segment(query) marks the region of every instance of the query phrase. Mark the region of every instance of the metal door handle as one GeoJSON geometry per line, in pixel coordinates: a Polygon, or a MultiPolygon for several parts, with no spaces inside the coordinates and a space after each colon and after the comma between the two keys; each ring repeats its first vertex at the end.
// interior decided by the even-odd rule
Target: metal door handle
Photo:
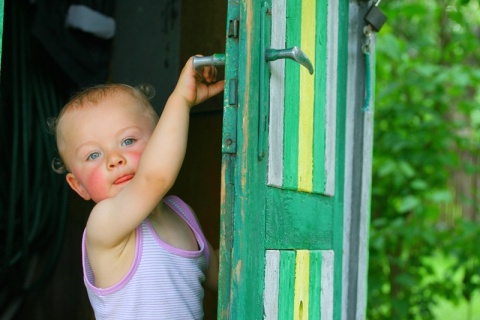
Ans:
{"type": "Polygon", "coordinates": [[[205,66],[211,65],[216,66],[221,66],[225,65],[225,54],[217,53],[211,56],[194,56],[193,61],[194,68],[197,70],[205,66]]]}
{"type": "MultiPolygon", "coordinates": [[[[265,59],[267,62],[276,60],[281,59],[290,59],[297,62],[307,68],[310,74],[314,74],[314,69],[310,59],[299,47],[295,46],[288,49],[274,49],[270,48],[265,50],[265,59]]],[[[193,60],[194,68],[197,70],[205,66],[210,65],[217,66],[221,66],[225,65],[225,54],[217,53],[210,56],[194,56],[193,60]]]]}
{"type": "Polygon", "coordinates": [[[310,60],[304,52],[298,47],[294,45],[294,47],[287,49],[274,49],[270,48],[265,50],[265,58],[267,62],[276,60],[281,59],[290,59],[295,61],[307,68],[311,75],[315,72],[312,64],[310,60]]]}

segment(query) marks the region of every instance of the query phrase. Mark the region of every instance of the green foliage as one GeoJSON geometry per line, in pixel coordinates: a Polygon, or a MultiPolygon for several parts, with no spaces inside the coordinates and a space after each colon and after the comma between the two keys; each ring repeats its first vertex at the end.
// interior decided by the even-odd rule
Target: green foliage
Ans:
{"type": "Polygon", "coordinates": [[[478,1],[395,0],[381,2],[380,7],[389,18],[377,37],[377,55],[375,125],[369,277],[368,319],[433,319],[433,309],[440,298],[457,302],[463,299],[470,300],[473,292],[480,291],[480,223],[467,221],[450,209],[456,205],[450,179],[453,173],[459,171],[478,176],[479,167],[462,161],[461,153],[477,154],[480,149],[480,92],[477,85],[480,81],[480,9],[478,1]],[[457,283],[435,273],[431,258],[439,254],[454,260],[445,274],[453,275],[461,271],[462,279],[457,283]]]}

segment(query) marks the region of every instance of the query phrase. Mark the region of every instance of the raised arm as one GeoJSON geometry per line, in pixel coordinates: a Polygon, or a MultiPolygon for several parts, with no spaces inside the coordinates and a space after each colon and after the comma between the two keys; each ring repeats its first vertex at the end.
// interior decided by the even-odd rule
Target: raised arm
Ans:
{"type": "Polygon", "coordinates": [[[99,202],[92,212],[89,220],[98,220],[94,223],[87,225],[87,233],[89,228],[95,229],[94,233],[101,236],[108,246],[117,244],[130,234],[153,210],[173,185],[176,179],[184,159],[187,142],[190,108],[221,92],[224,85],[223,81],[215,82],[216,70],[212,67],[204,67],[202,75],[198,74],[193,67],[192,57],[190,58],[181,72],[177,85],[167,102],[160,119],[153,132],[142,154],[135,176],[116,197],[99,202]],[[112,229],[111,222],[115,225],[112,229]]]}
{"type": "Polygon", "coordinates": [[[137,175],[144,177],[148,184],[157,189],[158,198],[154,200],[152,204],[155,205],[171,187],[176,179],[184,158],[187,142],[190,108],[217,94],[223,90],[223,81],[212,83],[216,77],[214,68],[210,67],[204,68],[202,77],[197,73],[193,67],[192,58],[190,58],[183,69],[176,87],[174,91],[168,100],[158,124],[142,156],[137,175]]]}

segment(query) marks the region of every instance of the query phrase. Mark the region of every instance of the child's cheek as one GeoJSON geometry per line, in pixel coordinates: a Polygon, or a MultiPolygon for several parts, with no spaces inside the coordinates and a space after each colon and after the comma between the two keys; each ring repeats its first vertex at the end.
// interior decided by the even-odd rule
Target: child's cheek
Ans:
{"type": "Polygon", "coordinates": [[[89,175],[87,180],[88,188],[89,193],[93,200],[94,199],[102,199],[107,196],[106,180],[104,172],[101,172],[103,171],[98,169],[96,170],[92,170],[89,175]]]}
{"type": "Polygon", "coordinates": [[[137,167],[140,160],[140,159],[142,152],[130,152],[130,157],[131,161],[135,164],[135,167],[137,167]]]}

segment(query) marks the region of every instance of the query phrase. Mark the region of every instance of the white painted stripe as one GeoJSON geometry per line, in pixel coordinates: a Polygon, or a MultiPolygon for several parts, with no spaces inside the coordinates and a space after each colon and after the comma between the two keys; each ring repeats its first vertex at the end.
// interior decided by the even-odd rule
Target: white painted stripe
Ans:
{"type": "MultiPolygon", "coordinates": [[[[271,72],[270,85],[270,100],[269,133],[269,155],[268,178],[268,185],[282,187],[283,183],[283,153],[284,99],[285,73],[285,59],[280,59],[269,63],[271,72]]],[[[286,33],[286,0],[277,0],[272,2],[272,19],[271,48],[278,49],[284,49],[286,45],[285,35],[286,33]]]]}
{"type": "Polygon", "coordinates": [[[334,250],[322,250],[322,260],[321,283],[321,295],[320,299],[321,311],[321,320],[329,320],[333,319],[334,299],[334,250]]]}
{"type": "Polygon", "coordinates": [[[339,20],[339,7],[338,0],[328,0],[327,31],[327,66],[326,71],[327,75],[326,88],[326,141],[325,164],[325,195],[334,196],[335,184],[336,133],[337,88],[338,56],[338,42],[339,32],[338,28],[339,20]]]}
{"type": "Polygon", "coordinates": [[[266,253],[265,281],[264,294],[264,320],[274,320],[278,319],[278,307],[279,285],[279,281],[280,251],[276,250],[267,250],[266,253]]]}
{"type": "MultiPolygon", "coordinates": [[[[361,111],[364,101],[363,85],[360,90],[358,79],[365,78],[364,74],[359,75],[360,67],[364,59],[363,54],[359,49],[361,45],[362,35],[358,30],[364,27],[362,18],[365,13],[362,7],[357,2],[349,2],[349,19],[348,68],[347,85],[345,150],[344,218],[342,261],[342,320],[365,320],[366,310],[368,251],[368,233],[370,212],[371,168],[373,140],[373,107],[367,112],[361,111]],[[364,132],[360,138],[355,136],[356,131],[364,132]],[[360,188],[353,188],[360,183],[360,188]],[[354,145],[362,147],[355,149],[354,145]],[[357,174],[360,169],[362,174],[357,174]],[[356,181],[351,180],[355,176],[356,181]],[[351,238],[354,233],[355,239],[351,238]]],[[[375,38],[373,34],[371,45],[371,58],[374,59],[374,52],[375,38]]],[[[374,74],[374,60],[372,60],[370,73],[374,74]]],[[[374,106],[374,98],[372,94],[370,106],[374,106]]],[[[373,76],[371,84],[373,89],[375,81],[373,76]]]]}
{"type": "Polygon", "coordinates": [[[355,108],[362,108],[357,105],[357,101],[362,101],[362,97],[358,97],[356,88],[357,84],[357,77],[358,59],[355,59],[355,53],[360,44],[358,35],[356,33],[356,28],[359,22],[359,5],[354,2],[350,2],[349,7],[349,22],[348,65],[346,109],[345,140],[344,202],[343,207],[343,238],[342,261],[342,320],[348,320],[348,313],[349,305],[353,302],[349,301],[350,280],[350,273],[353,272],[351,263],[351,251],[355,251],[350,245],[351,228],[353,208],[352,202],[353,192],[353,183],[352,179],[353,175],[354,148],[355,108]]]}
{"type": "Polygon", "coordinates": [[[370,65],[371,83],[365,85],[370,85],[372,92],[369,103],[370,111],[364,113],[362,168],[361,193],[361,202],[360,213],[358,251],[358,266],[357,285],[356,320],[363,320],[366,316],[366,306],[368,261],[369,234],[371,187],[372,172],[373,140],[374,103],[375,99],[374,97],[375,79],[375,56],[376,38],[374,33],[370,45],[371,52],[370,57],[371,61],[370,65]]]}

